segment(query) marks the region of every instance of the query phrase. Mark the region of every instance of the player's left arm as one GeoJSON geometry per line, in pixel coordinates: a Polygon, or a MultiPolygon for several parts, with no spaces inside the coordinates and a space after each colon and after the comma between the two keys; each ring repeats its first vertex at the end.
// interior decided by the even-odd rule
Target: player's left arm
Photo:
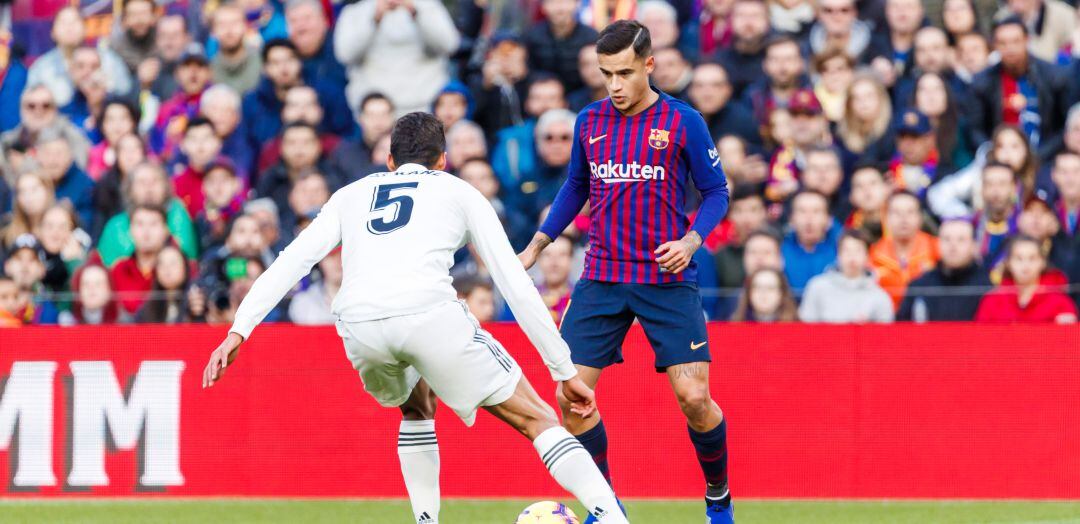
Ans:
{"type": "Polygon", "coordinates": [[[692,257],[705,238],[716,226],[727,212],[729,197],[726,177],[720,164],[719,155],[706,125],[700,114],[695,111],[682,111],[685,136],[685,144],[680,153],[688,166],[695,185],[702,195],[703,199],[696,217],[688,232],[681,239],[664,243],[656,249],[657,261],[663,270],[677,275],[688,267],[692,257]]]}
{"type": "Polygon", "coordinates": [[[252,331],[295,285],[302,278],[341,241],[341,228],[337,199],[332,197],[323,207],[318,215],[256,280],[236,311],[233,324],[225,340],[213,351],[203,376],[203,388],[213,386],[222,376],[226,368],[236,357],[240,344],[249,338],[252,331]]]}

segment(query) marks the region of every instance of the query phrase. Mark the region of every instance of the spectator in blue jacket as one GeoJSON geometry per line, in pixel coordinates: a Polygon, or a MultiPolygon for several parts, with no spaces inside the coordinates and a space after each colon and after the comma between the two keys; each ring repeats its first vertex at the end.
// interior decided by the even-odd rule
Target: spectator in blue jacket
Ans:
{"type": "Polygon", "coordinates": [[[61,132],[55,129],[48,129],[40,134],[34,147],[34,155],[44,177],[54,183],[56,201],[69,200],[79,215],[80,225],[88,225],[92,223],[94,213],[93,196],[94,182],[75,164],[71,147],[61,132]]]}
{"type": "Polygon", "coordinates": [[[0,132],[11,130],[20,124],[20,97],[27,83],[27,70],[19,58],[12,56],[9,46],[11,42],[5,43],[0,40],[0,86],[0,132]]]}
{"type": "Polygon", "coordinates": [[[565,109],[567,105],[563,86],[555,76],[548,74],[539,74],[534,76],[529,86],[524,106],[526,119],[520,124],[502,129],[496,135],[496,143],[492,155],[492,163],[500,180],[500,184],[505,188],[517,187],[526,176],[537,169],[537,158],[535,148],[535,128],[537,120],[542,113],[554,109],[565,109]]]}
{"type": "Polygon", "coordinates": [[[302,61],[303,78],[311,80],[317,79],[335,91],[344,92],[347,82],[345,70],[335,57],[331,27],[319,0],[289,0],[286,4],[285,14],[290,40],[296,47],[302,61]]]}
{"type": "Polygon", "coordinates": [[[841,229],[833,220],[829,213],[829,202],[827,197],[819,192],[811,190],[802,190],[792,199],[791,230],[784,239],[781,250],[785,264],[785,274],[794,289],[800,294],[811,278],[822,273],[837,259],[837,242],[841,229]]]}

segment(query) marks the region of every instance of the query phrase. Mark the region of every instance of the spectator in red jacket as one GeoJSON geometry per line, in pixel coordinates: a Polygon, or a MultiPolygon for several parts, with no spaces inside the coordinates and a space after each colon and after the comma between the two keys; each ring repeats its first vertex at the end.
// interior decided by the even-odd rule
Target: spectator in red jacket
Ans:
{"type": "Polygon", "coordinates": [[[1022,235],[1011,240],[1005,261],[1005,274],[1000,286],[983,298],[975,317],[975,321],[1008,322],[1042,322],[1073,323],[1077,321],[1077,310],[1075,304],[1064,292],[1067,281],[1062,273],[1047,268],[1047,259],[1038,241],[1030,237],[1022,235]]]}
{"type": "Polygon", "coordinates": [[[146,300],[151,289],[158,255],[166,245],[170,237],[164,208],[149,206],[136,206],[131,213],[131,233],[135,248],[133,255],[118,260],[111,270],[111,277],[122,308],[128,315],[134,315],[146,300]]]}

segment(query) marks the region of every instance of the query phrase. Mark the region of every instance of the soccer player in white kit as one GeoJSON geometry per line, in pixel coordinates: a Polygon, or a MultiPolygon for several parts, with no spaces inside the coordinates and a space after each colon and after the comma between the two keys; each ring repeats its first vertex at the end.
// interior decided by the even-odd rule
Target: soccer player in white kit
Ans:
{"type": "Polygon", "coordinates": [[[227,337],[212,353],[203,377],[203,387],[213,386],[236,356],[242,342],[296,283],[340,243],[345,277],[332,306],[347,356],[359,373],[366,390],[383,406],[400,408],[403,415],[397,444],[401,467],[417,524],[437,524],[439,511],[439,457],[433,417],[437,395],[471,427],[481,406],[529,438],[555,481],[576,496],[601,523],[623,524],[629,522],[619,510],[612,491],[584,447],[560,425],[553,409],[540,398],[512,358],[456,298],[449,273],[455,252],[470,240],[530,341],[536,346],[563,394],[572,399],[574,412],[587,417],[595,411],[593,391],[578,378],[567,346],[559,334],[546,307],[512,249],[494,209],[480,193],[464,181],[440,170],[446,165],[444,129],[431,114],[416,112],[403,116],[393,127],[387,173],[372,174],[335,192],[316,217],[256,281],[240,305],[227,337]]]}

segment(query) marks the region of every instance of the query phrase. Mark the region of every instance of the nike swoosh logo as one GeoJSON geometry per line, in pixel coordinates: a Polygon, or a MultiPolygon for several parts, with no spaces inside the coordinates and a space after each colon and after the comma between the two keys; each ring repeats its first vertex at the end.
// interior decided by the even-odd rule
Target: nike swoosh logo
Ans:
{"type": "Polygon", "coordinates": [[[692,343],[691,342],[690,348],[691,350],[695,350],[699,349],[707,344],[707,342],[703,342],[699,343],[696,344],[692,343]]]}
{"type": "Polygon", "coordinates": [[[601,140],[607,136],[606,134],[595,137],[589,137],[589,144],[591,145],[601,140]]]}

